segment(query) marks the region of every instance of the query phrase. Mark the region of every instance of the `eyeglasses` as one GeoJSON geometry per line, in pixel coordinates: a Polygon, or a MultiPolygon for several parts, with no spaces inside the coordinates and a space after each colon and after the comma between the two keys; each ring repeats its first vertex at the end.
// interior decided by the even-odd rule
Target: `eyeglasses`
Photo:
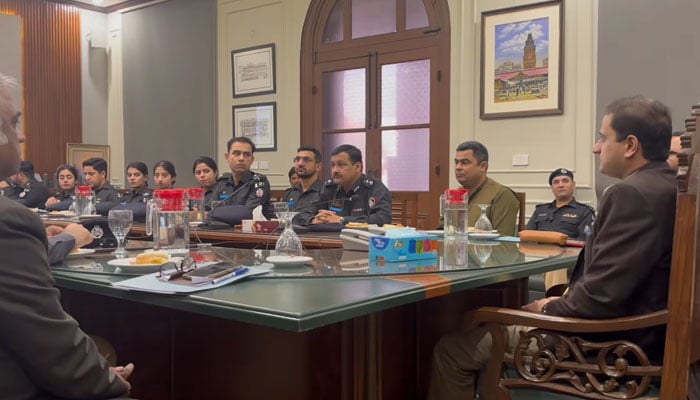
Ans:
{"type": "Polygon", "coordinates": [[[293,162],[296,163],[302,161],[305,163],[309,163],[315,160],[310,157],[306,156],[297,156],[293,158],[293,162]]]}
{"type": "Polygon", "coordinates": [[[180,263],[172,262],[167,262],[163,264],[159,267],[159,272],[158,279],[165,281],[171,281],[181,277],[187,273],[191,272],[197,269],[197,265],[195,261],[191,256],[186,256],[180,263]]]}

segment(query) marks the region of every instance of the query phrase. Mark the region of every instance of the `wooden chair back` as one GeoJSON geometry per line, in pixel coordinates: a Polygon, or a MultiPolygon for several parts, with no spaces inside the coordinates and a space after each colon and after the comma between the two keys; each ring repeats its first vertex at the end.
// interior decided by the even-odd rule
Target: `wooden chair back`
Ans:
{"type": "MultiPolygon", "coordinates": [[[[696,154],[700,152],[700,144],[695,132],[700,116],[700,105],[696,105],[686,124],[686,132],[681,138],[682,151],[679,155],[678,190],[668,301],[667,309],[644,315],[603,320],[588,320],[577,318],[564,318],[515,310],[486,307],[477,310],[467,318],[487,326],[493,337],[492,359],[487,367],[483,388],[484,398],[496,400],[511,399],[511,389],[532,389],[557,393],[550,398],[614,399],[612,398],[678,400],[687,399],[690,366],[700,359],[700,299],[698,264],[700,232],[697,219],[700,207],[697,201],[700,175],[700,162],[693,162],[696,154]],[[628,340],[596,343],[580,339],[580,335],[587,333],[617,332],[665,325],[667,326],[663,365],[651,364],[643,349],[628,340]],[[504,334],[504,325],[518,325],[534,327],[533,331],[521,332],[521,342],[512,353],[506,352],[507,341],[504,334]],[[534,357],[528,350],[529,337],[525,342],[526,335],[540,339],[540,350],[534,357]],[[660,393],[653,393],[654,377],[661,378],[660,393]],[[629,364],[622,354],[633,354],[639,365],[629,364]],[[504,368],[518,371],[515,377],[503,375],[504,368]],[[556,353],[547,349],[555,337],[557,341],[556,353]],[[613,364],[606,363],[609,357],[616,358],[613,364]],[[591,361],[591,352],[598,358],[591,361]]],[[[528,397],[533,393],[513,392],[513,398],[528,397]]],[[[644,301],[642,293],[638,301],[644,301]]]]}
{"type": "Polygon", "coordinates": [[[399,224],[406,226],[417,227],[418,221],[418,194],[415,192],[392,192],[392,224],[399,224]]]}
{"type": "Polygon", "coordinates": [[[515,192],[517,198],[519,202],[518,226],[518,231],[521,231],[525,229],[526,207],[526,192],[515,192]]]}

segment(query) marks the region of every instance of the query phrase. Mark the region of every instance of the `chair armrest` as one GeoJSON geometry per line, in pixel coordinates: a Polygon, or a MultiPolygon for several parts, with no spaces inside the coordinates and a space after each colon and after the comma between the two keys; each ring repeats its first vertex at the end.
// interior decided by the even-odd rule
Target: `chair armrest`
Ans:
{"type": "Polygon", "coordinates": [[[520,325],[572,333],[589,333],[622,331],[643,328],[667,324],[668,318],[668,310],[662,310],[646,314],[627,317],[606,319],[590,319],[562,317],[504,308],[490,307],[482,307],[476,310],[468,312],[465,317],[465,324],[472,325],[486,323],[498,323],[508,325],[520,325]]]}

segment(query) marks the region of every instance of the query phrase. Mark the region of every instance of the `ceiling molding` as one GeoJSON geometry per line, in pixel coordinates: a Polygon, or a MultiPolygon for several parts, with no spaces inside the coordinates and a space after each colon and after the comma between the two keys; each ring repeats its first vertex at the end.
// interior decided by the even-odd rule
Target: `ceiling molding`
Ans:
{"type": "Polygon", "coordinates": [[[93,11],[104,13],[110,13],[122,10],[122,9],[131,8],[149,3],[154,2],[154,0],[126,0],[114,5],[109,6],[105,7],[91,4],[75,0],[44,0],[48,1],[76,6],[76,7],[93,11]]]}

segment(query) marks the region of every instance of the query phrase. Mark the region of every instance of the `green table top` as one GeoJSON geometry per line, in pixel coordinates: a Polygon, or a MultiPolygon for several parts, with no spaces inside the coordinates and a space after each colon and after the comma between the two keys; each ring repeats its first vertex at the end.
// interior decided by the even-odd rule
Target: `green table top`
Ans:
{"type": "Polygon", "coordinates": [[[303,331],[406,304],[418,302],[434,295],[436,288],[442,293],[457,292],[572,266],[576,258],[575,253],[563,254],[559,247],[547,245],[472,242],[466,247],[449,248],[446,253],[442,245],[440,258],[414,263],[381,265],[369,262],[368,253],[343,251],[339,249],[309,250],[305,254],[315,259],[309,265],[291,268],[278,268],[263,262],[269,253],[264,250],[216,248],[214,254],[204,253],[209,258],[220,255],[242,263],[270,269],[271,273],[218,288],[187,295],[171,295],[128,291],[113,287],[111,283],[134,277],[120,271],[107,263],[113,256],[97,253],[86,256],[71,257],[53,268],[57,286],[221,318],[235,320],[293,331],[303,331]],[[467,264],[459,267],[453,266],[455,259],[466,256],[467,264]]]}

